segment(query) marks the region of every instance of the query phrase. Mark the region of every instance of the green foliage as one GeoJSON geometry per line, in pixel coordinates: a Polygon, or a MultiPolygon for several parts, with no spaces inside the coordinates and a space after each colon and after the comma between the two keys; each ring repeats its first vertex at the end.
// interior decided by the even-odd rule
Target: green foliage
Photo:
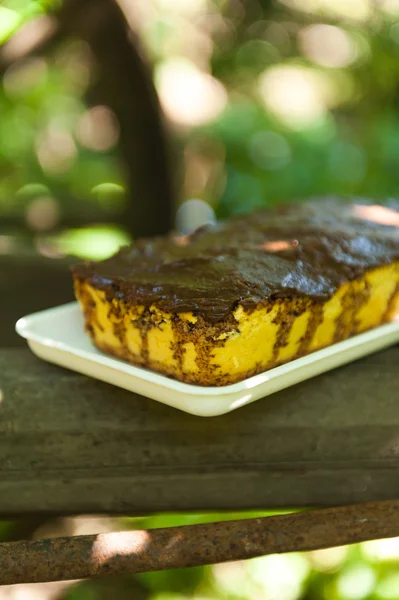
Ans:
{"type": "MultiPolygon", "coordinates": [[[[154,62],[155,74],[177,56],[185,59],[198,80],[198,95],[209,84],[202,74],[208,71],[224,90],[223,108],[209,115],[196,113],[195,96],[181,99],[180,88],[168,71],[165,85],[158,88],[162,99],[174,103],[173,84],[176,89],[176,106],[171,125],[185,149],[184,162],[189,174],[180,198],[199,197],[210,203],[221,217],[286,200],[331,193],[381,197],[399,195],[398,145],[399,118],[397,106],[399,71],[399,27],[394,9],[373,7],[359,0],[358,9],[332,8],[320,2],[301,3],[292,0],[293,10],[281,3],[239,2],[207,2],[177,3],[153,0],[154,11],[149,10],[141,30],[143,44],[154,62]],[[323,54],[324,29],[320,40],[319,26],[331,25],[326,39],[330,54],[323,54]],[[347,56],[335,50],[347,44],[347,56]],[[334,35],[343,39],[334,44],[334,35]],[[192,113],[194,126],[188,125],[192,113]]],[[[29,209],[39,197],[51,197],[58,215],[42,229],[49,230],[73,219],[74,223],[117,218],[126,204],[125,183],[114,141],[104,148],[81,134],[88,116],[83,97],[92,80],[91,60],[84,46],[75,41],[65,43],[48,57],[29,60],[7,69],[0,92],[0,217],[24,217],[30,229],[37,229],[36,221],[29,218],[29,209]]],[[[9,0],[1,6],[8,16],[1,22],[10,24],[6,38],[21,24],[55,3],[30,0],[9,0]]],[[[204,97],[204,106],[215,101],[212,89],[204,97]]]]}

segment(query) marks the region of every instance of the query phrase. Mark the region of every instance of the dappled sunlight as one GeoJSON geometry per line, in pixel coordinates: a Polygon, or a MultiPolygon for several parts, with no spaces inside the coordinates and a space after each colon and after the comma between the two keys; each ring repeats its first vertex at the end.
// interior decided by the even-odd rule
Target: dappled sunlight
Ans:
{"type": "Polygon", "coordinates": [[[167,551],[170,550],[175,546],[183,541],[184,541],[184,536],[183,532],[179,532],[181,533],[178,533],[171,538],[165,547],[166,552],[167,551]]]}
{"type": "Polygon", "coordinates": [[[399,227],[399,212],[382,206],[376,205],[355,205],[353,208],[353,213],[357,218],[365,220],[374,222],[381,225],[393,226],[394,227],[399,227]]]}
{"type": "Polygon", "coordinates": [[[137,530],[129,532],[118,532],[102,534],[97,535],[92,545],[91,556],[92,560],[100,567],[117,556],[131,556],[133,559],[135,554],[140,554],[148,548],[151,538],[150,534],[146,531],[137,530]]]}
{"type": "Polygon", "coordinates": [[[277,240],[275,241],[271,241],[265,242],[260,245],[260,248],[270,253],[274,253],[292,249],[297,247],[300,243],[296,240],[289,241],[281,240],[277,240]]]}

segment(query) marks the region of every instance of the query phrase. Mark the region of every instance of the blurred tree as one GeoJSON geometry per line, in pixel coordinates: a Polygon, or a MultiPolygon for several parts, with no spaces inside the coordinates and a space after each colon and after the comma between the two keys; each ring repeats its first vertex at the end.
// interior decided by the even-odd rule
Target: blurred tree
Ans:
{"type": "MultiPolygon", "coordinates": [[[[66,37],[78,38],[87,43],[94,58],[96,73],[94,84],[90,86],[86,96],[92,104],[109,106],[116,116],[119,126],[120,145],[126,177],[130,188],[129,202],[125,206],[121,220],[125,227],[135,235],[161,234],[171,228],[174,202],[174,187],[172,181],[172,168],[169,156],[170,148],[164,133],[164,126],[151,76],[151,71],[140,53],[138,40],[132,33],[118,4],[112,0],[65,0],[58,9],[47,15],[42,15],[19,30],[0,49],[0,68],[4,73],[16,68],[34,56],[51,51],[66,37]]],[[[66,144],[65,138],[59,141],[61,146],[66,144]]]]}

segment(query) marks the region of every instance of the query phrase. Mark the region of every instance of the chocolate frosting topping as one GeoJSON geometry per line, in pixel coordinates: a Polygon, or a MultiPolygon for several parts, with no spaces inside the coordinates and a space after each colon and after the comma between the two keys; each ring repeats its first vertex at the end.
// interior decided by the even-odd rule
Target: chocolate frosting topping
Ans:
{"type": "Polygon", "coordinates": [[[85,262],[73,268],[74,277],[88,281],[93,287],[105,290],[109,298],[122,298],[133,304],[154,305],[168,312],[194,312],[213,322],[222,319],[239,304],[249,309],[268,299],[301,296],[324,300],[331,296],[342,283],[360,276],[368,269],[390,263],[399,257],[399,201],[389,200],[379,203],[364,199],[316,198],[309,201],[256,212],[210,226],[202,227],[189,236],[180,236],[172,232],[169,236],[140,240],[128,247],[124,247],[110,259],[100,262],[85,262]]]}

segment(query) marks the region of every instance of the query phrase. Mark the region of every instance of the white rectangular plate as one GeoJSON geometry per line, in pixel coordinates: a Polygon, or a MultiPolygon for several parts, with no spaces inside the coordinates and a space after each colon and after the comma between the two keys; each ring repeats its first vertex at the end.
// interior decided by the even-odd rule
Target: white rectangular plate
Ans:
{"type": "Polygon", "coordinates": [[[399,322],[386,324],[321,350],[235,384],[219,387],[204,387],[183,383],[143,368],[137,367],[118,359],[107,356],[95,348],[84,331],[83,319],[78,303],[71,303],[22,318],[16,323],[16,330],[22,337],[26,338],[31,349],[38,357],[45,360],[150,398],[195,415],[204,416],[217,416],[231,411],[278,391],[379,350],[399,341],[399,322]]]}

